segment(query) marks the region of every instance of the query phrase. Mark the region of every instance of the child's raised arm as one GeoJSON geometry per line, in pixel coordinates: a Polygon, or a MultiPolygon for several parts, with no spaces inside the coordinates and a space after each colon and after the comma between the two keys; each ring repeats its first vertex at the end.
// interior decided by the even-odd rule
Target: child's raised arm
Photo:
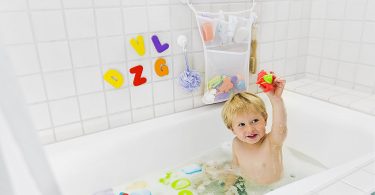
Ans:
{"type": "Polygon", "coordinates": [[[282,97],[282,93],[285,85],[285,80],[280,79],[276,78],[274,82],[275,83],[274,88],[274,89],[266,93],[269,98],[272,105],[272,112],[273,116],[271,132],[269,133],[270,139],[271,142],[276,145],[282,145],[286,137],[287,133],[287,120],[286,111],[282,97]]]}

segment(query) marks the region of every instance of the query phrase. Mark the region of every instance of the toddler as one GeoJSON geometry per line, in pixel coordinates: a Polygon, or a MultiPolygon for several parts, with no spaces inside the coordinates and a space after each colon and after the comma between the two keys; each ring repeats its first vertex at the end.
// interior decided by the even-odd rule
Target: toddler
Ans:
{"type": "Polygon", "coordinates": [[[239,93],[232,96],[224,105],[222,111],[222,117],[227,128],[231,130],[235,136],[232,143],[233,159],[233,166],[239,168],[243,177],[249,181],[254,183],[263,185],[270,184],[279,180],[282,176],[283,171],[282,152],[282,146],[287,134],[286,113],[282,97],[282,93],[285,85],[285,80],[276,78],[274,82],[274,89],[266,93],[272,105],[273,112],[272,127],[270,132],[266,133],[266,126],[268,115],[263,101],[256,95],[246,92],[239,93]]]}

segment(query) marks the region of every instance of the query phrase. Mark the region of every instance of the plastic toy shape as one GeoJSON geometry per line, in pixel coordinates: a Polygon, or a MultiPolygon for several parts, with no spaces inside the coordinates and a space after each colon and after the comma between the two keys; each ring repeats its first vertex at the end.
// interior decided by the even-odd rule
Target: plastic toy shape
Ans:
{"type": "Polygon", "coordinates": [[[214,39],[213,24],[209,22],[205,22],[207,23],[203,23],[201,27],[202,27],[202,32],[203,38],[205,42],[212,41],[214,39]]]}
{"type": "Polygon", "coordinates": [[[182,172],[186,173],[184,174],[189,174],[189,175],[191,174],[198,173],[202,171],[202,167],[200,165],[196,164],[192,164],[192,165],[187,166],[183,168],[182,167],[182,172]]]}
{"type": "Polygon", "coordinates": [[[124,79],[122,75],[119,71],[111,69],[105,73],[103,77],[105,81],[106,81],[115,88],[119,88],[123,85],[124,81],[124,79]]]}
{"type": "Polygon", "coordinates": [[[155,63],[154,65],[154,69],[156,74],[161,77],[165,76],[169,74],[169,69],[167,65],[166,64],[166,60],[163,58],[158,58],[155,63]]]}
{"type": "Polygon", "coordinates": [[[158,53],[162,53],[163,52],[169,48],[169,44],[167,43],[161,44],[161,43],[157,35],[153,35],[152,38],[151,38],[155,48],[156,49],[158,53]]]}
{"type": "Polygon", "coordinates": [[[170,179],[171,179],[172,172],[167,172],[164,178],[160,178],[159,181],[161,183],[167,185],[170,183],[170,179]]]}
{"type": "Polygon", "coordinates": [[[142,56],[145,55],[145,48],[143,36],[139,35],[135,38],[137,39],[132,38],[130,41],[130,43],[131,45],[138,54],[138,55],[142,56]]]}
{"type": "Polygon", "coordinates": [[[189,190],[183,190],[179,192],[178,195],[193,195],[193,193],[189,190]]]}
{"type": "Polygon", "coordinates": [[[182,179],[175,180],[171,185],[173,189],[178,190],[179,190],[189,187],[191,184],[190,180],[189,180],[186,178],[180,178],[182,179]]]}
{"type": "Polygon", "coordinates": [[[272,71],[269,73],[265,72],[267,71],[262,70],[262,71],[258,73],[258,76],[256,84],[260,85],[260,86],[263,91],[264,92],[268,92],[274,89],[274,81],[276,78],[272,71]]]}
{"type": "Polygon", "coordinates": [[[226,93],[233,88],[234,85],[233,84],[231,81],[231,77],[225,77],[223,80],[223,81],[220,87],[218,88],[219,92],[224,93],[226,93]]]}
{"type": "Polygon", "coordinates": [[[144,77],[142,77],[143,67],[142,65],[138,65],[134,67],[133,66],[130,70],[130,73],[135,74],[134,81],[133,79],[133,84],[134,86],[138,86],[143,84],[147,82],[147,79],[144,77]]]}

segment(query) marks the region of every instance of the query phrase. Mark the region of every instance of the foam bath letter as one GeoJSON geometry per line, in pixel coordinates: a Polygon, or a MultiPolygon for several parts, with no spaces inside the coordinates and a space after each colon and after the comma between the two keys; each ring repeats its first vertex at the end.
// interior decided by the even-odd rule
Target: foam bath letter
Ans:
{"type": "Polygon", "coordinates": [[[163,52],[169,48],[169,44],[168,43],[162,44],[161,43],[157,35],[153,35],[152,38],[151,38],[155,48],[156,49],[158,53],[162,53],[163,52]]]}
{"type": "Polygon", "coordinates": [[[193,195],[193,193],[189,190],[183,190],[179,192],[178,195],[193,195]]]}
{"type": "Polygon", "coordinates": [[[124,79],[122,75],[119,71],[111,69],[105,73],[103,77],[105,81],[106,81],[115,88],[119,88],[123,85],[124,81],[124,79]]]}
{"type": "Polygon", "coordinates": [[[167,172],[165,177],[164,178],[160,178],[159,181],[161,183],[167,185],[169,184],[169,180],[171,179],[172,172],[167,172]]]}
{"type": "Polygon", "coordinates": [[[136,39],[132,38],[130,41],[131,46],[132,46],[139,55],[142,56],[145,54],[145,48],[143,36],[139,35],[138,35],[136,39]]]}
{"type": "Polygon", "coordinates": [[[130,70],[130,73],[135,74],[134,81],[133,79],[133,84],[134,86],[138,86],[143,84],[147,82],[147,79],[144,77],[142,77],[143,67],[142,65],[138,65],[134,67],[133,66],[130,70]]]}
{"type": "Polygon", "coordinates": [[[158,58],[155,63],[154,68],[155,71],[157,75],[161,77],[165,76],[169,74],[169,69],[167,65],[166,64],[166,60],[163,58],[158,58]]]}
{"type": "Polygon", "coordinates": [[[188,178],[183,178],[181,179],[175,180],[171,185],[173,189],[178,190],[179,190],[189,187],[191,184],[190,180],[186,179],[188,178]]]}

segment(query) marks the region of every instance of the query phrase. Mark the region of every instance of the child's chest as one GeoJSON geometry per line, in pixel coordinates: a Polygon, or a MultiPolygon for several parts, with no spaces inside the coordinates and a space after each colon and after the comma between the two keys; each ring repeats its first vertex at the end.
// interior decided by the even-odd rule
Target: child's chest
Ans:
{"type": "Polygon", "coordinates": [[[238,151],[238,161],[240,168],[248,173],[257,173],[261,172],[264,174],[274,174],[279,171],[282,170],[282,155],[281,148],[272,148],[269,146],[264,146],[266,147],[262,147],[257,150],[247,150],[245,149],[238,151]]]}

